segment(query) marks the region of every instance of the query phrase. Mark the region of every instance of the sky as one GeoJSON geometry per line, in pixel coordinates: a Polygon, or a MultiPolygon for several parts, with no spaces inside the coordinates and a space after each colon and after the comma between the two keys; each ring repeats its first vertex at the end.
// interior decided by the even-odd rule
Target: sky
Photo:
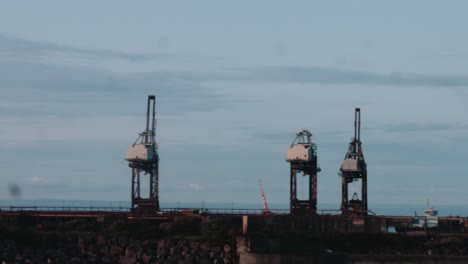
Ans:
{"type": "MultiPolygon", "coordinates": [[[[368,196],[370,210],[373,204],[424,203],[427,197],[434,204],[464,204],[468,199],[468,179],[465,168],[468,145],[468,37],[466,33],[468,1],[231,1],[137,1],[71,1],[1,1],[0,9],[0,199],[11,199],[7,186],[18,185],[23,199],[59,199],[130,200],[131,171],[125,160],[125,152],[144,128],[147,95],[154,94],[157,98],[157,136],[160,158],[160,198],[162,202],[207,202],[262,203],[257,179],[261,179],[269,203],[289,203],[289,166],[285,159],[286,152],[296,133],[303,129],[311,131],[318,150],[318,160],[322,170],[318,177],[318,203],[339,205],[341,193],[341,179],[337,174],[353,133],[354,107],[361,107],[363,151],[368,165],[368,196]]],[[[351,193],[358,190],[359,185],[351,185],[351,193]]],[[[299,186],[299,197],[307,188],[299,186]]],[[[302,176],[298,184],[306,185],[302,176]]]]}

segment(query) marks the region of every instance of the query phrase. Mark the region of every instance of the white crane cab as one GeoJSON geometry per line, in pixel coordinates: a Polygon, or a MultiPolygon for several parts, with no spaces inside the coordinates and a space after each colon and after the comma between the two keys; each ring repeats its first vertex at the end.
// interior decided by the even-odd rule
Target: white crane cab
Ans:
{"type": "Polygon", "coordinates": [[[155,152],[154,148],[150,145],[146,144],[136,144],[133,146],[128,148],[126,154],[126,160],[129,161],[151,161],[153,160],[155,156],[155,152]]]}
{"type": "Polygon", "coordinates": [[[287,151],[286,157],[286,161],[291,162],[307,162],[312,161],[315,157],[315,146],[312,142],[311,138],[312,134],[308,131],[304,129],[297,134],[295,139],[287,151]]]}
{"type": "Polygon", "coordinates": [[[359,160],[351,158],[348,158],[344,160],[342,164],[341,171],[348,172],[359,172],[365,170],[366,170],[366,163],[361,160],[359,160]]]}
{"type": "Polygon", "coordinates": [[[288,149],[286,157],[286,160],[291,162],[292,161],[309,161],[311,160],[313,156],[313,152],[310,144],[294,144],[288,149]]]}

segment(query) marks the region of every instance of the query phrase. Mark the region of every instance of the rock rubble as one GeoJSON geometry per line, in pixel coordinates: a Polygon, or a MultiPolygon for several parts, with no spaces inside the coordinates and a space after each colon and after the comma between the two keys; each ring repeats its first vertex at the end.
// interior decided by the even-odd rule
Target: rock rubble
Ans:
{"type": "Polygon", "coordinates": [[[88,235],[79,235],[74,244],[68,245],[62,245],[61,247],[48,250],[40,250],[36,248],[27,246],[18,246],[15,241],[7,240],[0,240],[0,258],[2,264],[17,263],[116,263],[128,264],[141,263],[147,264],[156,263],[191,264],[191,263],[210,264],[229,264],[234,263],[235,252],[233,252],[234,245],[231,242],[222,244],[213,242],[206,242],[200,241],[167,239],[161,240],[136,240],[123,237],[117,238],[106,238],[101,235],[94,236],[88,235]]]}

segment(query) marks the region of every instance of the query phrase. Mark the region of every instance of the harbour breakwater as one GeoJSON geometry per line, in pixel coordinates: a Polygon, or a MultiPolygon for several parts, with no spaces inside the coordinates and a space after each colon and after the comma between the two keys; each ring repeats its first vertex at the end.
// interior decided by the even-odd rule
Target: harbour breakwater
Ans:
{"type": "Polygon", "coordinates": [[[468,257],[443,256],[426,256],[422,255],[406,256],[382,255],[373,256],[365,255],[318,255],[296,254],[250,254],[248,253],[240,255],[239,263],[246,264],[296,264],[300,263],[313,264],[403,264],[464,264],[468,263],[468,257]]]}
{"type": "Polygon", "coordinates": [[[81,235],[76,238],[69,236],[70,241],[52,247],[45,245],[44,246],[20,245],[14,240],[0,240],[1,254],[1,259],[2,263],[121,263],[125,264],[142,263],[177,263],[226,264],[237,263],[235,259],[235,247],[228,243],[221,243],[181,239],[147,240],[139,240],[129,239],[125,237],[107,239],[100,235],[96,236],[88,235],[81,235]]]}
{"type": "Polygon", "coordinates": [[[295,225],[295,232],[291,228],[291,220],[286,217],[253,217],[248,221],[242,221],[247,217],[225,216],[210,216],[200,217],[196,215],[188,216],[179,215],[170,218],[146,220],[115,218],[90,218],[86,219],[24,216],[8,217],[3,218],[0,227],[0,262],[9,263],[216,263],[347,263],[468,263],[468,240],[464,233],[452,234],[430,234],[415,237],[404,234],[379,232],[373,232],[339,231],[327,231],[319,232],[306,229],[297,229],[303,225],[295,225]]]}
{"type": "Polygon", "coordinates": [[[230,231],[229,225],[216,219],[202,224],[198,219],[186,218],[168,221],[124,221],[118,220],[106,222],[100,222],[90,219],[49,220],[40,222],[20,221],[0,224],[0,263],[142,263],[182,263],[227,264],[236,263],[236,247],[230,231]]]}

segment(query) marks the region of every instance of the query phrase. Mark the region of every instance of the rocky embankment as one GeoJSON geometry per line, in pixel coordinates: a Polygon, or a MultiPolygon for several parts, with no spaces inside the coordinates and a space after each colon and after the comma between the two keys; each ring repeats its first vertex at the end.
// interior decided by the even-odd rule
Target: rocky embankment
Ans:
{"type": "Polygon", "coordinates": [[[81,235],[75,239],[70,237],[69,242],[75,240],[75,246],[68,244],[58,248],[43,249],[31,246],[21,246],[17,245],[16,241],[8,240],[0,241],[2,263],[122,263],[126,264],[139,263],[197,263],[210,264],[217,263],[221,264],[225,263],[228,264],[235,263],[235,247],[230,243],[223,243],[207,242],[188,240],[136,240],[123,237],[119,238],[106,238],[100,235],[94,237],[89,235],[81,235]]]}
{"type": "Polygon", "coordinates": [[[122,263],[126,264],[137,263],[204,263],[208,264],[219,263],[236,263],[236,245],[233,225],[224,219],[213,218],[202,221],[198,218],[184,217],[171,220],[159,221],[149,221],[139,220],[127,221],[119,220],[103,222],[97,222],[91,219],[72,219],[68,221],[57,221],[50,219],[38,222],[36,218],[13,219],[16,222],[4,223],[0,222],[0,263],[122,263]]]}

